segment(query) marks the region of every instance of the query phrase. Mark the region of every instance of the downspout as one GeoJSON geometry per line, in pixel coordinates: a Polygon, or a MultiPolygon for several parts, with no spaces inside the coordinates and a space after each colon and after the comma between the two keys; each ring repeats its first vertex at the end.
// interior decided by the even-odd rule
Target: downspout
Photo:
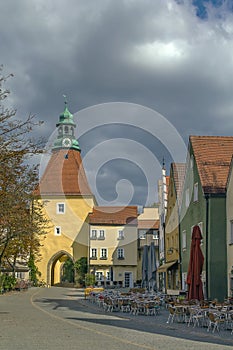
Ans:
{"type": "MultiPolygon", "coordinates": [[[[165,222],[163,222],[163,227],[164,243],[164,263],[166,263],[166,246],[165,231],[165,222]]],[[[167,272],[168,271],[164,272],[163,273],[164,286],[165,294],[167,294],[167,272]]]]}
{"type": "Polygon", "coordinates": [[[205,259],[206,277],[206,295],[207,301],[209,298],[209,284],[208,261],[208,240],[209,222],[209,195],[207,194],[205,195],[206,203],[206,253],[205,259]]]}

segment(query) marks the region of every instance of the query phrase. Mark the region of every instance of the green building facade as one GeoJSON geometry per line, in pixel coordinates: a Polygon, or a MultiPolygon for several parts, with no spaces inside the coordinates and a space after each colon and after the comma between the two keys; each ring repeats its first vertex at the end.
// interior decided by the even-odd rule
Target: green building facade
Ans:
{"type": "MultiPolygon", "coordinates": [[[[214,148],[215,146],[216,137],[205,137],[191,136],[188,151],[188,159],[186,165],[186,173],[183,187],[180,214],[180,251],[181,257],[182,287],[187,290],[186,280],[190,256],[190,252],[192,232],[194,225],[199,225],[202,235],[201,249],[204,256],[204,262],[202,274],[203,290],[205,299],[217,299],[222,302],[227,296],[227,256],[226,233],[226,188],[223,184],[227,179],[229,168],[230,152],[223,152],[226,160],[219,160],[215,152],[211,152],[214,141],[214,148]]],[[[224,143],[225,140],[216,140],[220,143],[216,147],[227,147],[229,139],[224,143]]]]}

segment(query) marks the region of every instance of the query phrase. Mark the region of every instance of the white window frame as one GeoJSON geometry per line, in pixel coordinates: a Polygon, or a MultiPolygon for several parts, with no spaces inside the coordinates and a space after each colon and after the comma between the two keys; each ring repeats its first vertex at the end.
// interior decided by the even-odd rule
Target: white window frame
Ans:
{"type": "Polygon", "coordinates": [[[65,203],[64,202],[60,202],[58,203],[57,204],[57,214],[65,214],[65,208],[66,210],[65,206],[65,203]]]}
{"type": "Polygon", "coordinates": [[[193,195],[193,201],[196,202],[198,201],[198,182],[194,184],[193,195]]]}
{"type": "Polygon", "coordinates": [[[55,226],[54,229],[54,235],[57,236],[61,236],[61,226],[55,226]]]}
{"type": "Polygon", "coordinates": [[[124,259],[125,257],[125,255],[124,248],[117,248],[117,258],[120,259],[124,259]]]}
{"type": "Polygon", "coordinates": [[[96,281],[103,281],[104,278],[103,273],[102,271],[96,271],[95,275],[96,277],[96,281]]]}
{"type": "Polygon", "coordinates": [[[124,239],[124,230],[118,230],[118,240],[120,240],[124,239]]]}
{"type": "Polygon", "coordinates": [[[105,230],[101,229],[100,231],[99,229],[98,239],[99,239],[102,240],[100,239],[104,240],[105,238],[105,230]]]}
{"type": "Polygon", "coordinates": [[[91,229],[90,234],[90,239],[97,239],[97,230],[95,229],[91,229]]]}
{"type": "Polygon", "coordinates": [[[100,259],[107,259],[108,257],[108,249],[106,248],[101,248],[100,251],[100,259]]]}
{"type": "Polygon", "coordinates": [[[183,251],[187,249],[187,234],[186,230],[183,230],[182,233],[182,249],[183,251]]]}
{"type": "Polygon", "coordinates": [[[90,258],[93,259],[94,258],[95,259],[96,257],[96,260],[98,256],[98,252],[97,248],[91,248],[90,251],[90,258]],[[93,253],[94,251],[94,255],[93,253]]]}

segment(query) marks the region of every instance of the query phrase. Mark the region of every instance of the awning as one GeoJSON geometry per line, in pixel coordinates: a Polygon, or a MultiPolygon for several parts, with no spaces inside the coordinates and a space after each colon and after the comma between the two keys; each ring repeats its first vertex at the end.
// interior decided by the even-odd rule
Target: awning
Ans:
{"type": "Polygon", "coordinates": [[[177,260],[175,261],[166,263],[160,266],[159,267],[157,271],[160,272],[165,272],[171,267],[179,261],[177,260]]]}

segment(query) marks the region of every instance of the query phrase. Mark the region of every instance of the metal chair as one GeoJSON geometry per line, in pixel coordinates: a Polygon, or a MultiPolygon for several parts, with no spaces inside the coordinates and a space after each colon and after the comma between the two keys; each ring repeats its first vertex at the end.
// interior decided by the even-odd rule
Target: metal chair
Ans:
{"type": "Polygon", "coordinates": [[[220,317],[215,314],[211,312],[209,312],[208,316],[209,320],[208,329],[207,327],[207,332],[209,332],[213,326],[213,330],[212,333],[214,333],[217,328],[218,332],[220,331],[220,325],[225,323],[225,320],[220,318],[220,317]]]}

